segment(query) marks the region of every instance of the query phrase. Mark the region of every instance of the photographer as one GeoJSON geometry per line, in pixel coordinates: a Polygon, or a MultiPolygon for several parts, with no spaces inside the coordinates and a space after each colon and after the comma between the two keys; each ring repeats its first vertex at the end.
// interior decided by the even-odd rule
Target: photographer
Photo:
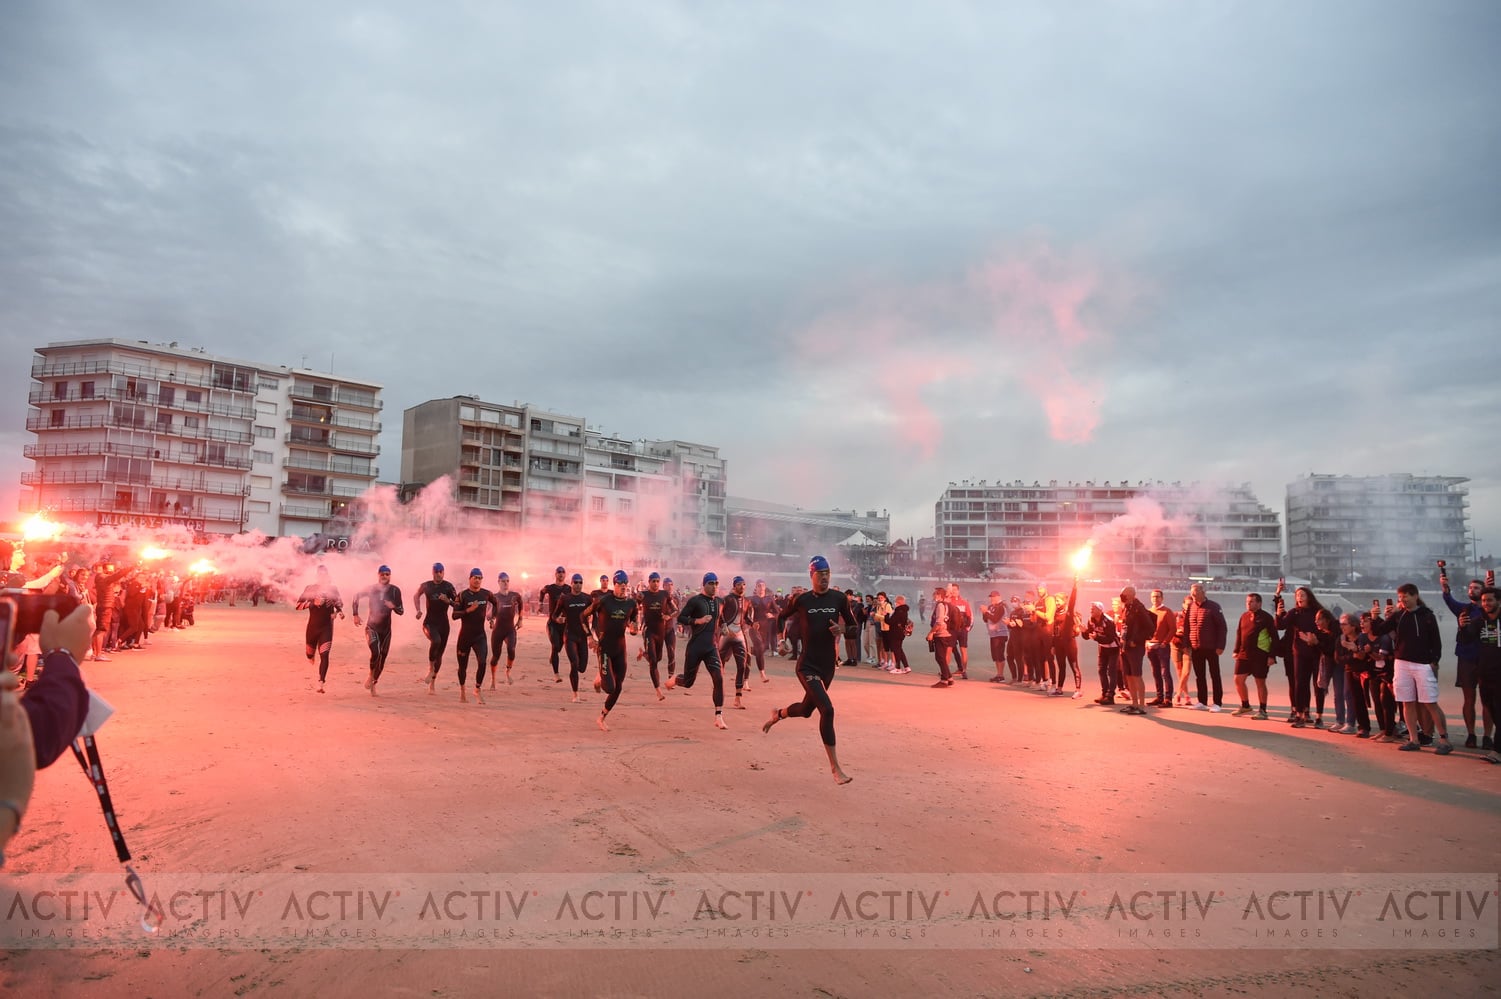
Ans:
{"type": "Polygon", "coordinates": [[[92,633],[90,608],[85,603],[60,620],[56,611],[46,611],[39,632],[44,670],[42,676],[29,687],[23,699],[15,696],[16,679],[8,672],[0,676],[0,858],[8,841],[19,829],[30,800],[36,770],[47,767],[59,757],[80,731],[88,712],[89,698],[76,662],[88,650],[92,633]]]}

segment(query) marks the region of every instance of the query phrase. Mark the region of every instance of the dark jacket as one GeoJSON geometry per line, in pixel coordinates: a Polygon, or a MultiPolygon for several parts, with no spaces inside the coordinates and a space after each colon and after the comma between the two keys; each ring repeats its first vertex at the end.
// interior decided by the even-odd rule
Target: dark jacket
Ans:
{"type": "Polygon", "coordinates": [[[907,626],[909,622],[910,609],[908,604],[895,605],[891,613],[887,615],[888,633],[898,640],[905,637],[907,626]]]}
{"type": "Polygon", "coordinates": [[[1392,634],[1394,642],[1394,655],[1396,659],[1419,664],[1437,664],[1442,654],[1442,642],[1436,618],[1431,609],[1421,604],[1412,612],[1399,607],[1391,617],[1376,618],[1373,622],[1373,630],[1380,634],[1392,634]]]}
{"type": "Polygon", "coordinates": [[[1233,658],[1238,661],[1246,661],[1259,665],[1267,663],[1275,654],[1277,644],[1276,621],[1266,610],[1245,611],[1239,619],[1233,654],[1233,658]],[[1263,632],[1269,633],[1268,649],[1262,650],[1260,639],[1263,632]]]}
{"type": "Polygon", "coordinates": [[[1225,649],[1228,627],[1220,604],[1207,598],[1202,605],[1191,602],[1185,614],[1189,619],[1185,626],[1186,641],[1190,642],[1192,648],[1198,651],[1217,651],[1225,649]],[[1197,618],[1199,627],[1197,643],[1192,643],[1193,625],[1197,618]]]}
{"type": "MultiPolygon", "coordinates": [[[[1443,597],[1446,604],[1457,620],[1461,614],[1467,614],[1473,619],[1483,616],[1483,610],[1478,603],[1457,600],[1449,592],[1444,592],[1443,597]]],[[[1465,629],[1460,629],[1456,636],[1455,649],[1456,658],[1468,661],[1476,660],[1478,652],[1478,642],[1473,638],[1467,637],[1465,629]]]]}
{"type": "Polygon", "coordinates": [[[1501,668],[1501,621],[1493,621],[1486,618],[1483,611],[1469,614],[1469,622],[1460,630],[1460,637],[1474,646],[1476,660],[1484,667],[1491,669],[1501,668]]]}
{"type": "Polygon", "coordinates": [[[1153,635],[1156,629],[1157,619],[1138,598],[1133,598],[1123,606],[1124,629],[1121,638],[1122,646],[1128,648],[1143,648],[1145,644],[1153,635]]]}

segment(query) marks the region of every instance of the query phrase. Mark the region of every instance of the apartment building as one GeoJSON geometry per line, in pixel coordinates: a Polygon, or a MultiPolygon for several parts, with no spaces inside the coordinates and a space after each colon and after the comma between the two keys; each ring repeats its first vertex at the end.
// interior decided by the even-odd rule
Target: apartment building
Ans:
{"type": "Polygon", "coordinates": [[[199,349],[115,338],[57,342],[35,349],[26,428],[37,437],[24,451],[35,465],[23,478],[22,508],[80,525],[157,527],[177,524],[197,533],[230,534],[253,529],[269,535],[310,536],[344,517],[351,503],[373,484],[378,474],[380,385],[307,369],[273,366],[209,354],[199,349]]]}
{"type": "Polygon", "coordinates": [[[1323,584],[1359,582],[1380,586],[1433,578],[1437,571],[1435,561],[1442,558],[1455,564],[1456,574],[1469,564],[1467,478],[1448,476],[1418,476],[1406,473],[1371,476],[1312,474],[1286,486],[1289,573],[1323,584]]]}

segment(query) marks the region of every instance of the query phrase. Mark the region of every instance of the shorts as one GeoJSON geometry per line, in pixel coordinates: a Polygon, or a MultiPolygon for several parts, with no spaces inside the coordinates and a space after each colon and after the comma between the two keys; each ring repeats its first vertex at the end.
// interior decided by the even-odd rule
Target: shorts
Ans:
{"type": "Polygon", "coordinates": [[[1143,678],[1143,662],[1145,651],[1143,646],[1129,647],[1121,647],[1119,661],[1122,675],[1128,677],[1143,678]]]}
{"type": "Polygon", "coordinates": [[[1257,679],[1264,680],[1268,677],[1270,664],[1268,659],[1262,658],[1259,663],[1250,659],[1235,659],[1234,676],[1250,676],[1257,679]]]}
{"type": "Polygon", "coordinates": [[[1478,659],[1468,658],[1459,658],[1455,686],[1461,688],[1473,688],[1478,683],[1479,669],[1478,659]]]}
{"type": "Polygon", "coordinates": [[[1431,666],[1397,659],[1394,665],[1393,691],[1396,700],[1403,703],[1416,702],[1428,704],[1437,703],[1439,689],[1436,674],[1431,666]]]}

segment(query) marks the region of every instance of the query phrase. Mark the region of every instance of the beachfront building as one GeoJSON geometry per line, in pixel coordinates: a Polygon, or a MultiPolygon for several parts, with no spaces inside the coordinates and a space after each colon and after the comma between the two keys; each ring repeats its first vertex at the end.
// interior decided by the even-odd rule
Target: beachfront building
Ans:
{"type": "Polygon", "coordinates": [[[941,563],[950,570],[1053,579],[1071,573],[1074,553],[1093,540],[1093,555],[1082,571],[1092,577],[1144,581],[1178,581],[1192,578],[1252,580],[1274,578],[1281,574],[1281,531],[1278,514],[1260,503],[1248,485],[1215,485],[1151,482],[998,482],[968,480],[950,483],[935,505],[935,534],[941,563]]]}
{"type": "Polygon", "coordinates": [[[1289,572],[1323,585],[1354,582],[1383,587],[1411,580],[1432,579],[1437,572],[1435,561],[1441,558],[1454,563],[1456,573],[1471,571],[1468,540],[1468,478],[1403,474],[1364,476],[1311,474],[1286,485],[1289,572]]]}
{"type": "Polygon", "coordinates": [[[156,527],[179,524],[198,534],[231,534],[253,529],[268,535],[310,536],[345,518],[350,504],[373,484],[378,473],[381,385],[303,368],[280,367],[210,354],[198,349],[114,338],[55,342],[34,350],[26,427],[36,438],[23,452],[35,465],[23,477],[22,509],[78,525],[156,527]]]}

